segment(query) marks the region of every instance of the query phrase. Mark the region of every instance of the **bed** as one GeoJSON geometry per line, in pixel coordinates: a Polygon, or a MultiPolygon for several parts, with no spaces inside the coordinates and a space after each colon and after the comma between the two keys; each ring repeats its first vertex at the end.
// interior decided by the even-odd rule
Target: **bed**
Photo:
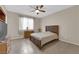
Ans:
{"type": "Polygon", "coordinates": [[[57,25],[53,25],[51,26],[46,26],[45,28],[46,32],[42,32],[36,33],[31,34],[31,38],[30,39],[35,45],[41,49],[44,45],[46,45],[51,42],[59,39],[59,26],[57,25]]]}

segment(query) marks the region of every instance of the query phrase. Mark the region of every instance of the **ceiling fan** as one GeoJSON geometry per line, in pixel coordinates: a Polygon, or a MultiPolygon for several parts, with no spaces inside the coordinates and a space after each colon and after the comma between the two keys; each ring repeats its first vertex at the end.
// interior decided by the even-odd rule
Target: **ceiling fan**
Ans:
{"type": "Polygon", "coordinates": [[[34,9],[32,12],[36,12],[37,15],[41,12],[45,13],[47,11],[41,9],[45,6],[43,5],[37,5],[35,6],[33,7],[34,6],[29,6],[32,7],[34,9]]]}

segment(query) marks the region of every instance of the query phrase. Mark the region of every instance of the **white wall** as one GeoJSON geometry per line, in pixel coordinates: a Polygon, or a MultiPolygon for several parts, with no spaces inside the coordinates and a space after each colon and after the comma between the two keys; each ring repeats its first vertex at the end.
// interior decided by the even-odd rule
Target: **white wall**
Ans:
{"type": "Polygon", "coordinates": [[[37,29],[41,28],[40,24],[41,26],[41,19],[34,19],[34,30],[35,32],[39,32],[39,30],[37,29]]]}
{"type": "Polygon", "coordinates": [[[42,26],[41,24],[42,30],[43,31],[45,31],[45,26],[50,25],[59,25],[60,30],[59,28],[59,30],[60,34],[59,32],[60,36],[59,35],[60,39],[60,40],[71,43],[78,45],[79,45],[79,6],[74,6],[76,7],[72,7],[62,11],[58,12],[54,14],[50,15],[49,16],[42,19],[42,24],[41,22],[42,26]]]}
{"type": "MultiPolygon", "coordinates": [[[[23,34],[22,36],[19,34],[22,34],[22,32],[19,32],[19,14],[18,14],[11,12],[7,12],[7,18],[8,30],[7,37],[15,37],[19,36],[23,37],[23,34]]],[[[39,31],[37,30],[40,26],[40,20],[38,19],[34,19],[34,31],[37,32],[39,31]]]]}
{"type": "Polygon", "coordinates": [[[8,24],[7,29],[8,30],[7,35],[9,37],[14,37],[19,35],[18,31],[19,23],[19,18],[17,17],[20,17],[16,14],[11,12],[7,12],[7,26],[8,24]]]}

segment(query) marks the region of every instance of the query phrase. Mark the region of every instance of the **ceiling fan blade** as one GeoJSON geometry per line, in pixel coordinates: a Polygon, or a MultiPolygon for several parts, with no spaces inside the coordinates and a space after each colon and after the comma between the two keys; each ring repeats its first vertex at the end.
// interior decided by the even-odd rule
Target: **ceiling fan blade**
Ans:
{"type": "Polygon", "coordinates": [[[36,6],[36,10],[38,10],[38,6],[36,6]]]}
{"type": "Polygon", "coordinates": [[[43,5],[40,5],[40,9],[44,7],[43,5]]]}
{"type": "Polygon", "coordinates": [[[46,12],[47,11],[41,10],[38,11],[42,12],[46,12]]]}
{"type": "Polygon", "coordinates": [[[38,12],[37,15],[39,14],[38,12]]]}

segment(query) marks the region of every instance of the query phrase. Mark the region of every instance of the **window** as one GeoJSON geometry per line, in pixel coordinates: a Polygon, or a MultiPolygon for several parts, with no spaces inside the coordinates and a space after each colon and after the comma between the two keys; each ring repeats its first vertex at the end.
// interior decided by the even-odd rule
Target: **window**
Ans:
{"type": "Polygon", "coordinates": [[[33,24],[34,26],[33,18],[21,17],[20,16],[19,26],[19,30],[33,30],[33,24]]]}

